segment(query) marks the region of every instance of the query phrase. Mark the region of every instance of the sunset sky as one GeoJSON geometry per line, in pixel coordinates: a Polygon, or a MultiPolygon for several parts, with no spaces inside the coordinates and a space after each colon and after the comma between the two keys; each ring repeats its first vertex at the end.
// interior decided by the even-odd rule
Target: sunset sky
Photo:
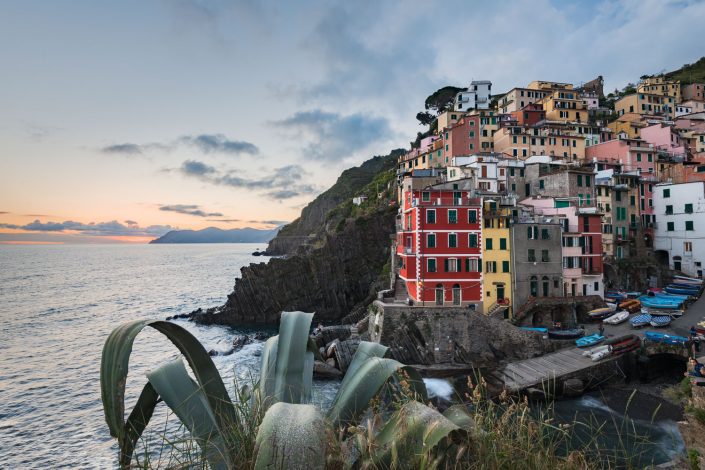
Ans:
{"type": "Polygon", "coordinates": [[[414,119],[426,96],[443,85],[465,86],[473,79],[490,79],[496,93],[540,79],[579,83],[603,74],[608,91],[638,79],[639,75],[674,69],[705,55],[705,1],[635,1],[607,2],[548,1],[514,2],[422,1],[300,2],[197,0],[96,2],[92,1],[0,1],[0,241],[106,242],[150,240],[172,228],[243,227],[269,228],[294,219],[305,204],[334,182],[341,170],[396,147],[406,147],[421,128],[414,119]]]}

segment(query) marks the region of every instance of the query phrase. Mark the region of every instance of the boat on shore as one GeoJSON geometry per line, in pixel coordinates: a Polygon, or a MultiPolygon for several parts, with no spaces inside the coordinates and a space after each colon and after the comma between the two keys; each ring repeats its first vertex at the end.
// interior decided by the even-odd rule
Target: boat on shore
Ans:
{"type": "Polygon", "coordinates": [[[596,353],[610,348],[608,344],[603,344],[586,350],[582,352],[582,356],[586,356],[584,357],[590,356],[596,353]]]}
{"type": "Polygon", "coordinates": [[[609,307],[603,307],[605,308],[600,308],[592,310],[588,312],[588,316],[593,319],[602,319],[607,317],[613,314],[614,310],[609,307]]]}
{"type": "Polygon", "coordinates": [[[640,300],[636,299],[630,299],[622,302],[618,305],[620,309],[625,310],[631,313],[635,313],[641,311],[641,304],[640,300]]]}
{"type": "Polygon", "coordinates": [[[659,332],[647,331],[645,334],[645,339],[654,342],[676,345],[683,345],[688,342],[688,338],[680,336],[675,335],[671,335],[659,332]]]}
{"type": "Polygon", "coordinates": [[[632,327],[637,328],[644,326],[649,325],[652,317],[650,314],[640,314],[630,319],[630,323],[632,327]]]}
{"type": "Polygon", "coordinates": [[[678,294],[692,296],[698,296],[699,292],[700,292],[700,288],[692,288],[670,285],[665,288],[665,292],[672,294],[678,294]]]}
{"type": "Polygon", "coordinates": [[[585,333],[583,329],[573,328],[569,328],[565,329],[558,329],[548,330],[548,334],[549,338],[554,339],[569,340],[576,339],[582,337],[585,333]]]}
{"type": "Polygon", "coordinates": [[[652,315],[651,318],[650,322],[649,322],[651,326],[656,327],[664,327],[670,325],[670,324],[672,320],[671,316],[667,315],[652,315]]]}
{"type": "Polygon", "coordinates": [[[634,350],[640,347],[641,343],[641,339],[634,335],[630,335],[625,337],[621,338],[610,346],[611,351],[612,355],[620,355],[634,350]]]}
{"type": "Polygon", "coordinates": [[[576,340],[576,346],[580,348],[583,347],[588,347],[593,346],[605,340],[604,336],[597,334],[593,334],[588,336],[583,337],[576,340]]]}
{"type": "Polygon", "coordinates": [[[656,316],[661,315],[667,315],[675,319],[681,317],[685,312],[681,309],[665,309],[645,307],[642,309],[642,313],[649,314],[656,316]]]}
{"type": "Polygon", "coordinates": [[[703,285],[705,281],[703,279],[690,277],[679,275],[674,275],[673,278],[679,282],[686,282],[696,284],[703,285]]]}
{"type": "Polygon", "coordinates": [[[630,313],[626,311],[620,311],[604,319],[603,322],[604,323],[612,325],[616,325],[625,322],[629,317],[630,313]]]}
{"type": "Polygon", "coordinates": [[[652,308],[673,309],[677,309],[683,304],[683,300],[677,299],[672,299],[655,296],[653,297],[642,296],[639,300],[640,300],[643,307],[652,308]]]}
{"type": "Polygon", "coordinates": [[[544,334],[548,332],[548,328],[542,327],[519,327],[522,329],[528,331],[535,332],[544,333],[544,334]]]}

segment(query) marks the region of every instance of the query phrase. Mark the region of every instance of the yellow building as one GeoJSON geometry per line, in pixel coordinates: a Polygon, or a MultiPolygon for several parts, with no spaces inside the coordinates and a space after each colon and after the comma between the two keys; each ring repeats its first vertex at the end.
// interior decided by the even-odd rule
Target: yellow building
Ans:
{"type": "Polygon", "coordinates": [[[512,293],[510,229],[514,198],[498,197],[491,199],[486,199],[484,203],[482,235],[483,277],[483,312],[489,315],[502,313],[505,318],[511,318],[513,313],[512,306],[512,293]]]}
{"type": "Polygon", "coordinates": [[[617,118],[614,122],[607,123],[607,127],[613,131],[615,135],[623,132],[627,134],[629,138],[634,139],[640,138],[640,129],[649,125],[641,120],[642,116],[636,113],[627,113],[617,118]]]}
{"type": "Polygon", "coordinates": [[[656,76],[654,77],[650,77],[643,80],[637,85],[637,92],[640,93],[657,95],[670,97],[674,98],[676,104],[681,102],[681,88],[680,81],[675,81],[667,80],[662,76],[656,76]]]}
{"type": "Polygon", "coordinates": [[[615,109],[617,116],[621,116],[632,113],[643,115],[652,115],[665,116],[669,118],[674,118],[675,103],[675,97],[652,94],[642,93],[635,93],[624,96],[615,103],[615,109]]]}
{"type": "Polygon", "coordinates": [[[527,87],[528,89],[537,90],[545,90],[549,91],[554,90],[573,90],[573,85],[569,83],[566,83],[547,81],[536,80],[529,83],[527,87]]]}
{"type": "Polygon", "coordinates": [[[546,120],[551,121],[576,122],[588,122],[588,111],[584,102],[577,92],[570,89],[555,89],[549,94],[537,102],[542,105],[546,116],[546,120]]]}

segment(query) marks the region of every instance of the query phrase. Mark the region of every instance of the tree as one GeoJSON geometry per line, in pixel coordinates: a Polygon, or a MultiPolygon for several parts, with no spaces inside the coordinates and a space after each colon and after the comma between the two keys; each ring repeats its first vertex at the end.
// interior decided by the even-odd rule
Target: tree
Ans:
{"type": "Polygon", "coordinates": [[[455,96],[465,89],[453,86],[446,86],[437,90],[426,98],[425,103],[425,109],[434,112],[438,115],[447,110],[451,109],[455,96]]]}
{"type": "Polygon", "coordinates": [[[435,117],[433,114],[426,112],[420,112],[416,114],[416,119],[419,121],[420,125],[425,125],[423,126],[429,125],[434,121],[435,117]]]}

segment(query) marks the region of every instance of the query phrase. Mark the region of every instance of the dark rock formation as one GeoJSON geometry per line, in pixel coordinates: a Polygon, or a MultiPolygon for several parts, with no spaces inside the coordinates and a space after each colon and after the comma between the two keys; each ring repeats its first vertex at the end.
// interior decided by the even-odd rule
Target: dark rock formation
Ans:
{"type": "Polygon", "coordinates": [[[368,214],[347,221],[333,233],[325,233],[317,243],[315,248],[283,258],[275,258],[266,263],[253,264],[241,269],[242,277],[237,280],[233,290],[224,306],[192,314],[195,321],[208,324],[278,324],[280,312],[298,310],[316,312],[315,321],[326,323],[338,322],[359,305],[365,305],[374,299],[382,269],[389,258],[390,236],[394,231],[396,208],[386,206],[368,214]]]}
{"type": "Polygon", "coordinates": [[[490,317],[462,308],[407,307],[376,302],[372,305],[368,331],[372,339],[388,346],[391,357],[403,363],[410,364],[440,365],[445,363],[453,370],[460,364],[467,364],[479,367],[493,365],[505,360],[514,360],[537,356],[557,349],[560,345],[541,336],[521,329],[503,320],[490,317]]]}

